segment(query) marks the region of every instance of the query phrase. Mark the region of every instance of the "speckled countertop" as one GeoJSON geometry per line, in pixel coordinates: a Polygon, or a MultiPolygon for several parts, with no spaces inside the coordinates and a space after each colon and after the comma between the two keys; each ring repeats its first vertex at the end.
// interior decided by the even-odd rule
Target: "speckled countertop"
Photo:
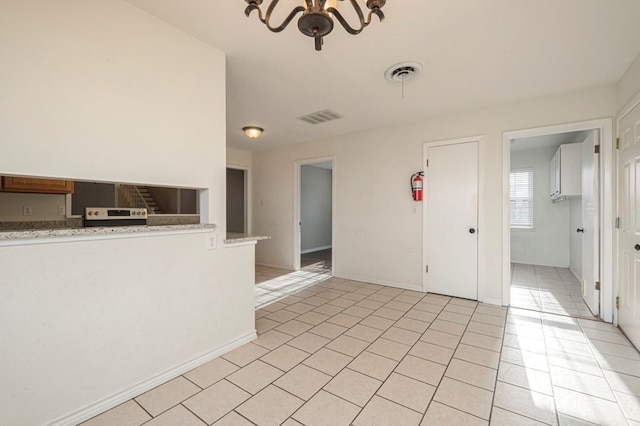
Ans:
{"type": "Polygon", "coordinates": [[[238,233],[232,233],[228,232],[226,235],[226,238],[224,242],[228,244],[233,243],[256,241],[270,239],[272,238],[269,236],[260,236],[248,234],[238,233]]]}
{"type": "Polygon", "coordinates": [[[216,229],[216,224],[191,224],[189,225],[171,225],[149,226],[150,225],[139,226],[92,227],[71,229],[28,230],[22,231],[10,231],[0,232],[0,240],[13,240],[40,239],[62,237],[82,237],[121,234],[131,234],[161,232],[199,231],[212,231],[216,229]]]}

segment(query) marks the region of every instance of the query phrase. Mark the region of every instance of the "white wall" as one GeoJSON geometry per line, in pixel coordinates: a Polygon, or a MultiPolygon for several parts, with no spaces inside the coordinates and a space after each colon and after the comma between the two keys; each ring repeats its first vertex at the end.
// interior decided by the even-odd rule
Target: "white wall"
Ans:
{"type": "Polygon", "coordinates": [[[552,203],[549,194],[549,162],[556,150],[555,146],[528,150],[511,151],[511,169],[532,168],[534,181],[534,205],[533,209],[534,225],[533,229],[511,229],[511,261],[517,263],[563,267],[569,267],[570,248],[569,241],[570,210],[568,201],[552,203]]]}
{"type": "MultiPolygon", "coordinates": [[[[78,0],[0,1],[0,48],[3,60],[0,69],[0,173],[101,181],[131,182],[206,189],[201,200],[203,222],[217,223],[219,234],[225,232],[225,55],[119,0],[89,2],[78,0]]],[[[65,415],[63,423],[74,423],[150,387],[206,353],[214,353],[254,333],[253,288],[253,247],[206,249],[205,233],[136,238],[2,247],[0,259],[0,408],[3,424],[22,425],[44,424],[65,415]]]]}
{"type": "Polygon", "coordinates": [[[617,111],[619,112],[631,101],[636,97],[640,96],[640,54],[639,54],[617,84],[617,111]]]}
{"type": "Polygon", "coordinates": [[[212,188],[210,199],[219,211],[210,213],[209,220],[224,216],[224,190],[211,183],[224,180],[224,167],[198,167],[212,159],[223,166],[225,161],[225,75],[223,53],[176,30],[121,0],[94,2],[75,0],[48,1],[44,0],[20,1],[13,0],[0,3],[0,49],[3,53],[3,65],[0,69],[0,142],[2,146],[0,173],[97,181],[120,182],[186,187],[212,188]]]}
{"type": "Polygon", "coordinates": [[[336,214],[334,250],[334,270],[336,275],[374,282],[381,282],[413,289],[422,289],[422,215],[420,211],[415,213],[407,182],[412,173],[423,169],[421,162],[423,143],[482,134],[486,139],[480,151],[482,197],[479,230],[483,235],[480,251],[480,277],[486,286],[480,298],[500,303],[502,295],[502,132],[614,116],[616,108],[616,91],[613,85],[572,93],[469,111],[410,124],[341,136],[327,140],[256,152],[253,156],[254,188],[254,232],[274,237],[257,246],[257,262],[289,268],[293,267],[293,162],[305,159],[332,156],[336,156],[336,214]]]}
{"type": "Polygon", "coordinates": [[[300,198],[301,230],[301,253],[316,251],[330,247],[332,242],[332,170],[311,166],[313,165],[301,165],[300,188],[301,194],[300,198]]]}
{"type": "Polygon", "coordinates": [[[207,354],[214,354],[226,345],[248,336],[254,328],[253,313],[253,245],[209,251],[205,249],[208,234],[192,234],[91,241],[80,241],[24,246],[2,247],[0,289],[0,372],[0,423],[10,425],[41,425],[67,415],[62,424],[77,424],[78,409],[94,415],[120,401],[108,399],[115,393],[130,398],[183,372],[166,373],[207,354]]]}
{"type": "Polygon", "coordinates": [[[250,151],[246,151],[228,147],[226,153],[226,159],[228,167],[234,167],[250,168],[252,161],[252,154],[250,151]]]}

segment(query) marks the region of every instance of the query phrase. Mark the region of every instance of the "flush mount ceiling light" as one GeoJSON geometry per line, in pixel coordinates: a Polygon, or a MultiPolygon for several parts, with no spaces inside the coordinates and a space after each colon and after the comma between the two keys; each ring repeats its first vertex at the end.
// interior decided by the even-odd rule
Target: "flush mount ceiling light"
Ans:
{"type": "Polygon", "coordinates": [[[264,17],[260,6],[264,0],[245,0],[248,5],[244,13],[248,18],[253,10],[257,10],[260,21],[264,23],[271,32],[282,32],[298,13],[303,13],[298,20],[298,28],[303,34],[314,38],[316,51],[321,51],[323,43],[323,37],[329,34],[334,28],[334,17],[347,32],[353,35],[359,34],[371,21],[372,15],[377,15],[380,21],[384,21],[384,15],[381,9],[386,4],[386,0],[366,0],[366,6],[369,10],[366,21],[362,9],[357,0],[349,0],[359,19],[359,27],[355,28],[350,26],[338,10],[336,0],[302,0],[303,4],[294,8],[279,26],[275,27],[271,25],[271,16],[280,0],[271,0],[264,17]]]}
{"type": "Polygon", "coordinates": [[[255,139],[259,137],[263,133],[264,129],[260,127],[254,126],[247,126],[242,129],[247,136],[252,139],[255,139]]]}

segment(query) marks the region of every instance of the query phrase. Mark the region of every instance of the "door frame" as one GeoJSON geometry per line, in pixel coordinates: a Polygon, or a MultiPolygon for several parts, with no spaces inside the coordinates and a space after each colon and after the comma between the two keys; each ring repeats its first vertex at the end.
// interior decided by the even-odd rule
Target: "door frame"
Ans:
{"type": "MultiPolygon", "coordinates": [[[[252,234],[252,228],[251,211],[252,213],[251,202],[252,198],[251,193],[251,170],[249,167],[237,165],[227,164],[226,167],[228,169],[240,170],[244,171],[244,226],[246,234],[252,234]]],[[[225,194],[225,201],[226,199],[226,193],[225,194]]],[[[224,190],[226,191],[226,185],[224,190]]]]}
{"type": "MultiPolygon", "coordinates": [[[[426,167],[428,156],[428,149],[434,147],[474,142],[478,143],[478,165],[477,224],[478,263],[477,270],[477,295],[478,301],[495,304],[499,304],[500,300],[488,299],[485,298],[485,264],[485,246],[484,231],[485,217],[483,198],[484,200],[484,151],[485,137],[481,135],[461,138],[434,141],[424,143],[423,146],[422,166],[426,167]]],[[[422,238],[423,253],[422,254],[422,291],[428,293],[426,267],[428,264],[428,252],[427,239],[428,229],[427,225],[428,213],[428,206],[424,205],[422,211],[423,215],[422,222],[423,233],[422,238]]],[[[429,182],[425,181],[425,191],[429,182]]]]}
{"type": "Polygon", "coordinates": [[[331,240],[332,248],[331,276],[333,276],[336,262],[337,251],[335,246],[336,236],[336,195],[337,191],[336,184],[337,181],[336,176],[337,162],[335,156],[320,157],[294,161],[294,182],[293,207],[294,211],[293,220],[293,237],[292,264],[295,271],[301,269],[301,231],[300,227],[301,217],[300,193],[301,181],[301,167],[304,165],[312,165],[317,163],[332,162],[332,191],[331,195],[332,199],[332,210],[331,214],[332,218],[331,240]]]}
{"type": "Polygon", "coordinates": [[[605,118],[593,120],[504,132],[502,149],[503,161],[503,207],[502,216],[503,232],[502,275],[503,279],[502,306],[510,306],[511,265],[510,246],[510,199],[509,182],[511,158],[510,141],[514,139],[588,130],[600,130],[600,155],[599,159],[600,187],[600,218],[599,223],[601,235],[600,248],[600,280],[601,284],[600,301],[600,317],[607,322],[613,322],[614,266],[613,258],[614,248],[614,214],[615,200],[613,128],[613,118],[605,118]]]}

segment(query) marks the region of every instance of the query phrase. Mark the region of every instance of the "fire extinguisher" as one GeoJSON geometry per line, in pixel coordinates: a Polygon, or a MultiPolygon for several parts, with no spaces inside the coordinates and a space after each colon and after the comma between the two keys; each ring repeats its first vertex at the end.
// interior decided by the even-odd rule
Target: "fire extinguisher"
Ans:
{"type": "Polygon", "coordinates": [[[411,185],[412,196],[414,201],[423,201],[423,181],[422,176],[423,178],[425,172],[421,171],[413,174],[410,179],[411,185]]]}

